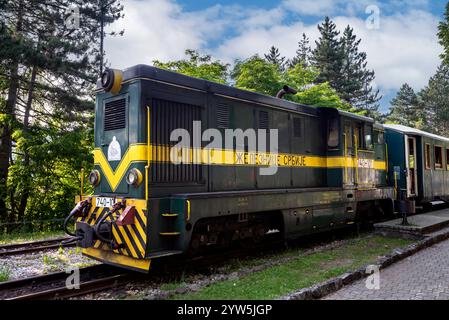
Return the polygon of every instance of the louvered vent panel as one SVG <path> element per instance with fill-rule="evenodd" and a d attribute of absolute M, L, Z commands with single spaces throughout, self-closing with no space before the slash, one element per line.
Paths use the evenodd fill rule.
<path fill-rule="evenodd" d="M 158 99 L 153 99 L 151 106 L 151 142 L 153 146 L 152 155 L 153 164 L 151 171 L 151 182 L 156 183 L 171 183 L 175 182 L 179 183 L 200 182 L 202 179 L 202 166 L 198 164 L 173 164 L 170 160 L 170 147 L 178 143 L 177 141 L 170 141 L 170 135 L 173 130 L 178 129 L 184 129 L 188 131 L 191 137 L 190 146 L 193 146 L 193 121 L 201 121 L 201 109 L 199 106 Z"/>
<path fill-rule="evenodd" d="M 108 131 L 126 128 L 126 98 L 108 102 L 105 104 L 104 125 L 104 131 Z"/>
<path fill-rule="evenodd" d="M 217 128 L 220 129 L 228 129 L 230 126 L 230 110 L 228 105 L 224 104 L 218 104 L 217 106 L 216 119 Z"/>
<path fill-rule="evenodd" d="M 269 121 L 268 112 L 266 111 L 259 111 L 259 129 L 269 129 Z"/>

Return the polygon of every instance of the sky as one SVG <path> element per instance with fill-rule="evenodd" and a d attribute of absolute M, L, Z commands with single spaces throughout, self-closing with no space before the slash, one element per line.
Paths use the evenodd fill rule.
<path fill-rule="evenodd" d="M 255 54 L 264 55 L 272 45 L 278 47 L 282 55 L 290 58 L 294 56 L 301 34 L 304 33 L 310 38 L 312 46 L 319 37 L 317 26 L 327 15 L 335 22 L 340 32 L 349 24 L 361 40 L 360 49 L 367 53 L 368 67 L 376 72 L 375 85 L 383 95 L 380 111 L 387 112 L 391 100 L 403 83 L 408 83 L 416 90 L 423 88 L 434 73 L 440 62 L 439 55 L 443 49 L 438 45 L 437 27 L 444 14 L 446 0 L 286 0 L 279 1 L 266 0 L 214 0 L 123 0 L 125 17 L 110 27 L 116 31 L 125 29 L 124 36 L 107 38 L 105 44 L 107 59 L 112 68 L 125 68 L 138 64 L 151 64 L 153 60 L 165 61 L 183 58 L 185 49 L 195 49 L 205 54 L 210 54 L 215 58 L 231 64 L 237 59 L 245 59 Z"/>

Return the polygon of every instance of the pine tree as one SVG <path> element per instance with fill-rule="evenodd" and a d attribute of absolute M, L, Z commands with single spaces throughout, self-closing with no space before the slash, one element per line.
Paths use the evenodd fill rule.
<path fill-rule="evenodd" d="M 285 57 L 281 56 L 279 49 L 274 46 L 271 46 L 269 53 L 264 55 L 266 61 L 271 63 L 277 66 L 280 71 L 284 70 L 285 66 Z"/>
<path fill-rule="evenodd" d="M 373 89 L 372 84 L 375 79 L 375 72 L 367 69 L 367 56 L 365 52 L 360 52 L 359 47 L 361 40 L 356 37 L 352 28 L 348 25 L 344 31 L 341 41 L 341 48 L 343 55 L 341 74 L 337 90 L 343 100 L 347 102 L 357 109 L 366 111 L 368 116 L 374 116 L 377 112 L 379 107 L 378 102 L 381 98 L 378 90 Z"/>
<path fill-rule="evenodd" d="M 423 115 L 419 112 L 421 107 L 419 101 L 418 96 L 410 85 L 404 83 L 399 90 L 395 98 L 392 99 L 390 111 L 386 118 L 387 121 L 392 123 L 404 125 L 409 127 L 422 128 L 422 123 L 420 122 L 423 117 Z"/>
<path fill-rule="evenodd" d="M 309 43 L 310 42 L 308 37 L 303 32 L 302 37 L 298 43 L 298 48 L 296 51 L 296 56 L 290 60 L 288 64 L 290 68 L 294 67 L 295 65 L 299 63 L 304 67 L 308 67 L 310 64 L 310 62 L 312 50 Z"/>
<path fill-rule="evenodd" d="M 341 86 L 340 82 L 343 59 L 343 52 L 341 46 L 341 42 L 339 38 L 339 33 L 336 29 L 336 24 L 327 17 L 326 17 L 324 22 L 317 27 L 320 33 L 320 37 L 316 43 L 316 47 L 313 51 L 312 60 L 312 64 L 318 69 L 320 73 L 317 79 L 318 83 L 328 82 L 337 92 L 340 92 Z"/>
<path fill-rule="evenodd" d="M 419 109 L 418 117 L 425 119 L 423 126 L 424 129 L 434 133 L 449 137 L 449 66 L 444 63 L 442 63 L 438 68 L 435 75 L 431 77 L 427 86 L 419 93 L 420 101 L 422 101 L 422 105 Z"/>

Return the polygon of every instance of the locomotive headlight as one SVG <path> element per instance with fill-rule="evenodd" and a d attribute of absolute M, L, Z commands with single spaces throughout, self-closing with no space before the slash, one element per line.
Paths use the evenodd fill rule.
<path fill-rule="evenodd" d="M 133 185 L 135 187 L 139 186 L 142 183 L 143 177 L 142 173 L 137 169 L 133 168 L 128 173 L 126 177 L 126 181 L 129 185 Z"/>
<path fill-rule="evenodd" d="M 106 92 L 110 92 L 114 94 L 117 94 L 120 90 L 123 77 L 122 71 L 121 70 L 113 69 L 106 69 L 101 76 L 101 83 L 102 87 Z"/>
<path fill-rule="evenodd" d="M 94 170 L 89 174 L 88 178 L 89 182 L 95 187 L 100 183 L 101 178 L 100 174 L 98 170 Z"/>

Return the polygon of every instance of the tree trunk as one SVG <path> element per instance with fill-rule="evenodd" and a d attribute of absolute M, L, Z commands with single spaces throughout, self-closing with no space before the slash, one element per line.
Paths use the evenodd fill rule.
<path fill-rule="evenodd" d="M 36 78 L 37 72 L 37 67 L 33 65 L 28 91 L 28 96 L 25 110 L 24 117 L 23 129 L 25 134 L 27 134 L 29 127 L 29 118 L 32 104 Z M 25 217 L 25 212 L 30 192 L 30 179 L 25 184 L 22 193 L 19 206 L 17 215 L 18 217 L 18 221 L 23 221 Z M 30 157 L 28 149 L 24 149 L 24 166 L 28 168 L 30 161 Z"/>

